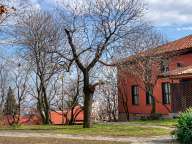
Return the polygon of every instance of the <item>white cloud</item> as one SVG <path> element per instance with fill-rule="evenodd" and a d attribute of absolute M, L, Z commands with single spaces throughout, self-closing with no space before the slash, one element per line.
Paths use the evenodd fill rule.
<path fill-rule="evenodd" d="M 179 27 L 178 26 L 177 31 L 192 31 L 192 27 L 190 26 L 186 26 L 188 27 Z"/>
<path fill-rule="evenodd" d="M 146 15 L 147 20 L 150 20 L 154 25 L 159 26 L 171 26 L 175 25 L 179 26 L 192 24 L 192 0 L 145 0 L 148 8 Z M 64 3 L 68 3 L 73 2 L 77 3 L 77 1 L 75 0 L 30 0 L 34 5 L 35 7 L 39 8 L 39 7 L 43 8 L 46 7 L 46 8 L 50 7 L 54 7 L 58 5 L 60 5 Z"/>
<path fill-rule="evenodd" d="M 159 0 L 146 0 L 147 6 L 148 7 L 147 18 L 151 20 L 155 25 L 163 26 L 180 25 L 192 24 L 192 4 L 191 0 L 165 0 L 167 1 Z"/>

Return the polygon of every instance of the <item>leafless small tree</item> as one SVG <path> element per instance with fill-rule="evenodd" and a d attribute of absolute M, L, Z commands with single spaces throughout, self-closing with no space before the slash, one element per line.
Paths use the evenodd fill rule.
<path fill-rule="evenodd" d="M 32 68 L 32 69 L 35 74 L 33 77 L 35 78 L 36 88 L 37 93 L 38 109 L 42 118 L 43 123 L 45 124 L 49 124 L 50 122 L 49 113 L 50 107 L 48 99 L 47 90 L 48 85 L 50 81 L 54 74 L 58 72 L 58 65 L 55 63 L 56 59 L 53 53 L 48 53 L 48 51 L 53 50 L 60 46 L 60 29 L 58 25 L 56 23 L 54 19 L 49 13 L 38 10 L 33 10 L 29 11 L 26 11 L 25 15 L 20 16 L 17 23 L 15 33 L 16 31 L 16 37 L 18 41 L 18 42 L 22 47 L 21 52 L 23 52 L 25 60 L 27 60 Z"/>
<path fill-rule="evenodd" d="M 52 105 L 56 108 L 54 109 L 58 109 L 61 111 L 63 123 L 71 125 L 75 123 L 75 120 L 76 118 L 83 109 L 80 103 L 82 103 L 83 99 L 82 92 L 82 76 L 77 67 L 75 66 L 70 72 L 71 73 L 66 72 L 69 74 L 62 73 L 59 77 L 60 79 L 60 85 L 58 90 L 59 92 L 56 99 L 54 100 Z"/>
<path fill-rule="evenodd" d="M 122 75 L 122 70 L 120 73 L 119 71 L 117 75 L 118 79 L 118 104 L 120 108 L 120 104 L 123 108 L 124 113 L 125 111 L 127 121 L 131 120 L 130 119 L 129 107 L 128 104 L 129 102 L 127 94 L 128 93 L 127 86 L 126 88 L 127 83 L 125 77 L 128 77 L 126 76 L 128 75 L 125 76 L 124 73 Z M 119 113 L 119 119 L 120 117 L 120 112 Z M 120 109 L 118 110 L 120 111 Z"/>
<path fill-rule="evenodd" d="M 82 110 L 81 108 L 77 109 L 74 109 L 78 106 L 80 106 L 80 101 L 82 98 L 82 85 L 81 85 L 82 83 L 81 76 L 80 72 L 77 72 L 77 77 L 73 80 L 71 80 L 71 84 L 69 84 L 68 88 L 63 92 L 67 95 L 68 99 L 66 103 L 67 103 L 67 107 L 70 109 L 70 113 L 69 124 L 70 125 L 74 124 L 76 118 Z"/>
<path fill-rule="evenodd" d="M 14 68 L 16 69 L 12 71 L 12 84 L 14 87 L 16 94 L 17 110 L 17 121 L 16 119 L 15 123 L 19 123 L 20 120 L 21 110 L 23 108 L 25 101 L 28 96 L 29 89 L 28 84 L 29 80 L 30 68 L 29 69 L 26 65 L 19 63 L 17 67 Z"/>
<path fill-rule="evenodd" d="M 113 121 L 117 121 L 118 107 L 118 99 L 117 82 L 117 75 L 116 68 L 110 67 L 104 67 L 102 71 L 103 76 L 103 80 L 105 84 L 100 87 L 100 89 L 97 89 L 96 95 L 98 95 L 100 96 L 95 99 L 96 100 L 94 101 L 98 103 L 98 114 L 101 120 Z"/>

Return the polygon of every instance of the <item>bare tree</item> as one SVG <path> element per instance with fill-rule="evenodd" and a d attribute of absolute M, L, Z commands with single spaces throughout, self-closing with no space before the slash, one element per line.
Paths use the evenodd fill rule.
<path fill-rule="evenodd" d="M 17 111 L 17 121 L 16 119 L 15 123 L 19 123 L 20 119 L 21 112 L 21 108 L 24 108 L 24 103 L 28 95 L 29 89 L 28 85 L 30 70 L 31 69 L 26 66 L 26 65 L 19 63 L 17 67 L 14 68 L 16 69 L 12 71 L 12 83 L 16 92 Z"/>
<path fill-rule="evenodd" d="M 117 76 L 118 78 L 118 100 L 119 108 L 121 104 L 123 107 L 124 113 L 125 111 L 127 121 L 131 120 L 130 119 L 130 116 L 128 103 L 129 101 L 127 95 L 128 91 L 126 86 L 127 84 L 125 79 L 124 79 L 125 77 L 121 75 L 123 75 L 125 74 L 122 74 L 122 72 L 119 73 L 119 71 Z M 120 115 L 120 111 L 118 116 L 119 120 L 121 120 Z"/>
<path fill-rule="evenodd" d="M 82 110 L 81 108 L 77 109 L 74 109 L 78 107 L 76 106 L 80 106 L 80 101 L 82 97 L 82 91 L 81 87 L 82 89 L 81 82 L 81 75 L 78 71 L 77 73 L 77 77 L 73 80 L 71 80 L 71 85 L 70 83 L 68 87 L 64 92 L 66 96 L 67 94 L 68 100 L 66 101 L 67 105 L 68 109 L 69 107 L 70 112 L 69 125 L 71 125 L 75 123 L 75 120 L 76 118 Z"/>
<path fill-rule="evenodd" d="M 54 109 L 52 110 L 56 109 L 55 111 L 56 113 L 58 109 L 63 113 L 58 113 L 62 115 L 62 123 L 65 124 L 73 125 L 75 122 L 77 116 L 82 112 L 83 108 L 81 108 L 81 104 L 83 100 L 82 91 L 82 76 L 77 67 L 76 66 L 69 72 L 71 73 L 65 74 L 61 73 L 60 77 L 59 75 L 60 81 L 60 86 L 58 90 L 59 92 L 57 95 L 57 97 L 53 102 L 52 104 Z M 58 89 L 58 86 L 57 87 Z"/>
<path fill-rule="evenodd" d="M 97 90 L 96 95 L 98 95 L 100 96 L 95 99 L 95 102 L 98 102 L 98 113 L 101 120 L 113 121 L 117 121 L 118 107 L 118 99 L 117 82 L 117 75 L 116 68 L 108 67 L 106 67 L 102 69 L 103 79 L 105 84 L 100 87 L 101 88 Z"/>
<path fill-rule="evenodd" d="M 100 83 L 96 82 L 91 82 L 90 75 L 93 68 L 99 63 L 103 65 L 111 66 L 110 62 L 113 56 L 112 52 L 122 46 L 122 41 L 125 37 L 143 29 L 143 22 L 141 25 L 140 21 L 144 10 L 142 2 L 138 0 L 98 0 L 94 1 L 90 0 L 84 0 L 83 3 L 73 1 L 66 5 L 64 11 L 60 13 L 61 17 L 63 20 L 63 27 L 65 35 L 66 44 L 63 51 L 56 52 L 65 59 L 72 63 L 74 62 L 79 68 L 83 74 L 83 82 L 84 104 L 84 128 L 88 128 L 91 126 L 91 122 L 90 115 L 91 117 L 93 95 L 95 91 L 95 87 Z"/>
<path fill-rule="evenodd" d="M 32 11 L 27 11 L 25 14 L 20 17 L 17 23 L 16 28 L 16 36 L 18 40 L 18 42 L 22 47 L 22 51 L 24 55 L 24 57 L 29 63 L 35 73 L 35 77 L 34 75 L 35 80 L 37 93 L 38 109 L 42 118 L 43 123 L 45 124 L 49 124 L 50 122 L 49 113 L 50 107 L 48 99 L 47 90 L 48 85 L 50 81 L 54 74 L 58 72 L 58 66 L 55 62 L 55 57 L 53 53 L 50 53 L 46 52 L 51 50 L 49 49 L 55 49 L 60 46 L 60 29 L 58 25 L 56 23 L 54 19 L 49 13 L 38 10 L 30 10 Z"/>

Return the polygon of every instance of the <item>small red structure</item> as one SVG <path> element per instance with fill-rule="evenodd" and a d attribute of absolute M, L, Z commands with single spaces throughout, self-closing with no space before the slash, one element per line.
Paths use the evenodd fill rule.
<path fill-rule="evenodd" d="M 66 109 L 63 111 L 50 111 L 50 117 L 51 123 L 57 125 L 68 124 L 71 118 L 71 109 Z M 29 114 L 27 114 L 20 116 L 19 120 L 19 124 L 28 125 L 37 125 L 42 124 L 42 122 L 41 118 L 39 114 L 36 110 L 32 110 L 34 111 Z M 73 110 L 73 123 L 76 124 L 81 124 L 83 123 L 83 119 L 84 115 L 82 108 L 80 106 L 76 106 Z M 7 125 L 9 124 L 8 120 L 11 121 L 13 121 L 13 117 L 9 116 L 4 116 L 3 120 L 5 125 Z"/>
<path fill-rule="evenodd" d="M 177 113 L 186 109 L 187 108 L 192 106 L 192 35 L 180 39 L 172 42 L 171 42 L 157 48 L 153 49 L 157 53 L 162 55 L 167 54 L 175 53 L 175 56 L 171 58 L 171 59 L 162 72 L 158 75 L 158 79 L 155 86 L 153 91 L 153 95 L 156 100 L 155 102 L 156 112 L 161 114 L 164 116 L 169 116 L 170 114 Z M 146 90 L 141 88 L 143 86 L 143 82 L 139 79 L 128 73 L 127 72 L 125 77 L 123 77 L 123 85 L 118 84 L 120 88 L 125 86 L 124 93 L 126 97 L 126 101 L 122 102 L 122 94 L 119 93 L 119 103 L 118 107 L 119 111 L 119 120 L 127 120 L 126 113 L 128 113 L 131 119 L 132 118 L 150 115 L 152 109 L 152 105 L 147 98 Z M 122 71 L 118 69 L 118 79 L 122 79 Z M 155 74 L 156 69 L 151 73 Z M 125 106 L 128 108 L 125 110 Z"/>
<path fill-rule="evenodd" d="M 64 124 L 68 124 L 71 118 L 71 113 L 72 115 L 70 108 L 69 110 L 65 109 L 62 113 L 62 111 L 52 111 L 50 112 L 50 116 L 52 124 L 58 124 L 56 125 Z M 73 110 L 74 124 L 81 124 L 83 123 L 83 119 L 84 115 L 83 111 L 80 106 L 76 106 Z"/>

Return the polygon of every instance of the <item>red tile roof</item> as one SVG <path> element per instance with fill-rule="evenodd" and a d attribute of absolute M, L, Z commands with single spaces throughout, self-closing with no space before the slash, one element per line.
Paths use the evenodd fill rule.
<path fill-rule="evenodd" d="M 168 43 L 153 49 L 152 50 L 156 51 L 158 54 L 163 53 L 175 51 L 179 51 L 181 50 L 188 49 L 192 48 L 192 35 L 190 35 L 182 38 Z"/>
<path fill-rule="evenodd" d="M 136 60 L 138 56 L 145 56 L 158 55 L 166 53 L 176 52 L 179 51 L 192 49 L 192 35 L 188 35 L 190 36 L 187 36 L 177 40 L 169 42 L 165 44 L 155 48 L 151 48 L 147 50 L 139 52 L 138 54 L 127 57 L 129 58 L 124 58 L 117 62 L 125 62 L 134 60 L 136 57 Z"/>

